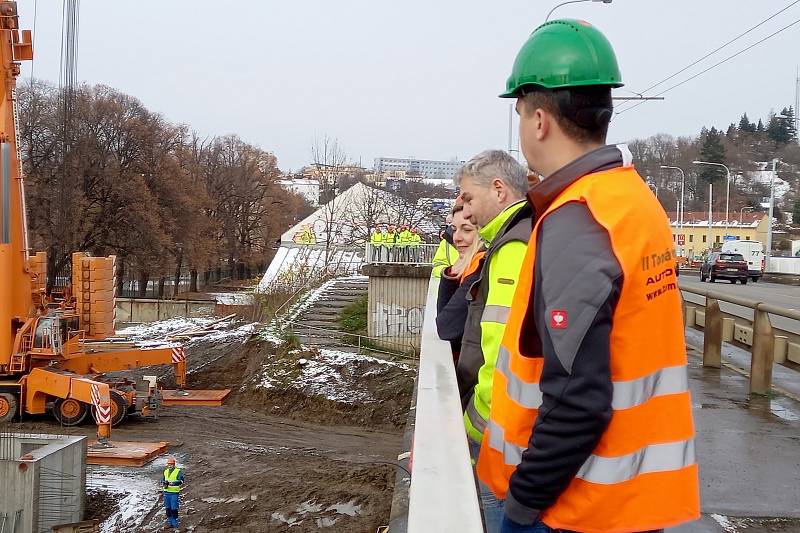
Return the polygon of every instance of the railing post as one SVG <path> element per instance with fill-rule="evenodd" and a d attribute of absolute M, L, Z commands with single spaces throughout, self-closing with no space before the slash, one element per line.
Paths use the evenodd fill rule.
<path fill-rule="evenodd" d="M 704 333 L 703 367 L 717 368 L 721 367 L 722 322 L 721 313 L 717 299 L 707 296 L 706 299 Z"/>
<path fill-rule="evenodd" d="M 772 381 L 772 370 L 774 355 L 774 339 L 773 330 L 768 313 L 760 310 L 761 302 L 756 306 L 754 319 L 750 385 L 750 394 L 766 395 L 770 392 Z"/>

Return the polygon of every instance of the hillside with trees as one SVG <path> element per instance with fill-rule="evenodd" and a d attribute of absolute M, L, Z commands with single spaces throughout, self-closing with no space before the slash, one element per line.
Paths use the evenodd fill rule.
<path fill-rule="evenodd" d="M 761 202 L 769 196 L 769 184 L 760 182 L 752 175 L 757 171 L 770 170 L 774 158 L 779 159 L 778 176 L 789 183 L 790 189 L 780 201 L 776 199 L 775 216 L 780 220 L 784 211 L 800 215 L 800 154 L 794 122 L 795 110 L 791 107 L 786 107 L 754 122 L 746 113 L 725 128 L 704 127 L 697 137 L 677 137 L 661 134 L 629 143 L 637 168 L 657 195 L 665 210 L 674 212 L 680 198 L 681 182 L 680 172 L 669 169 L 661 169 L 662 165 L 681 167 L 685 173 L 685 212 L 708 211 L 709 184 L 713 184 L 712 204 L 715 211 L 725 211 L 726 172 L 722 167 L 692 164 L 696 160 L 726 164 L 731 171 L 730 214 L 747 206 L 762 212 Z M 800 216 L 796 216 L 793 222 L 800 223 Z"/>

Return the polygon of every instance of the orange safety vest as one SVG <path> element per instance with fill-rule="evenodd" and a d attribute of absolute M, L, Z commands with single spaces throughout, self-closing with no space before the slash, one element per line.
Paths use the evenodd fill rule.
<path fill-rule="evenodd" d="M 610 341 L 610 366 L 613 385 L 612 418 L 596 448 L 555 503 L 542 511 L 541 520 L 551 528 L 593 533 L 618 533 L 662 529 L 700 517 L 698 469 L 694 451 L 694 429 L 686 368 L 687 362 L 679 294 L 674 269 L 674 244 L 662 209 L 633 167 L 621 167 L 584 176 L 562 191 L 535 225 L 520 275 L 515 301 L 511 309 L 493 379 L 492 406 L 477 466 L 478 477 L 500 498 L 505 498 L 511 477 L 530 441 L 542 399 L 539 383 L 544 358 L 523 356 L 518 342 L 532 295 L 538 232 L 545 216 L 569 202 L 582 202 L 609 235 L 611 246 L 623 272 L 623 286 L 614 312 Z"/>
<path fill-rule="evenodd" d="M 481 268 L 483 259 L 486 253 L 486 250 L 482 250 L 475 253 L 471 259 L 470 263 L 461 275 L 460 279 L 460 283 L 463 283 L 466 278 Z"/>

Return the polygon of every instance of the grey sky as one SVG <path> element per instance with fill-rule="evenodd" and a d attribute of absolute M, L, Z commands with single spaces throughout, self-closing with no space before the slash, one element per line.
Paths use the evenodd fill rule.
<path fill-rule="evenodd" d="M 486 1 L 466 0 L 341 0 L 247 1 L 173 0 L 81 0 L 79 80 L 106 84 L 137 97 L 173 122 L 186 122 L 203 135 L 236 133 L 248 141 L 275 152 L 282 169 L 297 168 L 308 162 L 314 135 L 337 137 L 350 157 L 370 167 L 375 156 L 413 157 L 435 159 L 466 158 L 488 147 L 507 147 L 508 101 L 498 99 L 519 47 L 557 1 L 525 0 Z M 745 1 L 741 0 L 614 0 L 613 5 L 586 3 L 560 7 L 555 17 L 584 18 L 602 29 L 616 48 L 627 90 L 641 91 L 790 3 L 786 0 Z M 620 141 L 662 132 L 678 135 L 696 133 L 702 125 L 725 127 L 745 110 L 752 119 L 794 102 L 794 84 L 800 39 L 800 23 L 738 58 L 667 94 L 667 101 L 647 103 L 614 119 L 610 139 Z M 38 0 L 35 77 L 58 81 L 61 0 Z M 707 66 L 800 17 L 799 4 L 702 64 Z M 34 0 L 19 1 L 21 27 L 33 28 Z M 23 76 L 30 76 L 30 65 L 24 66 Z M 701 66 L 675 79 L 682 80 Z"/>

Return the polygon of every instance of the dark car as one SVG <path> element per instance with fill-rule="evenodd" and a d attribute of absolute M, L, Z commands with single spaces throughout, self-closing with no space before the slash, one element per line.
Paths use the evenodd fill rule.
<path fill-rule="evenodd" d="M 712 283 L 719 279 L 727 279 L 733 283 L 739 280 L 742 284 L 746 284 L 748 279 L 748 264 L 741 254 L 731 253 L 714 252 L 707 257 L 700 269 L 700 280 L 704 282 L 708 279 Z"/>

